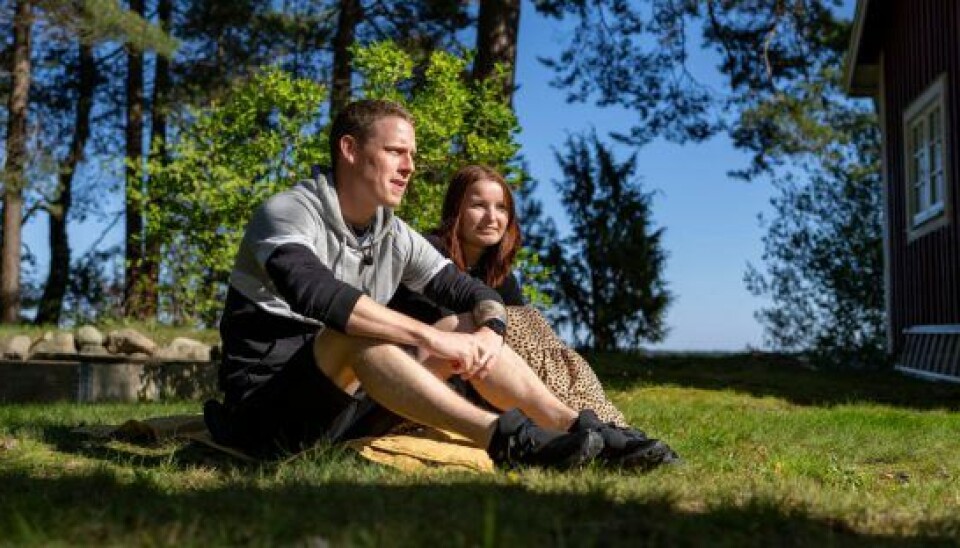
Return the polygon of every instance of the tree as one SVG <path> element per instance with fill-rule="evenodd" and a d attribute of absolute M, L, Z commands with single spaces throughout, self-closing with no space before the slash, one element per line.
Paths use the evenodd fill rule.
<path fill-rule="evenodd" d="M 538 0 L 537 5 L 542 14 L 559 18 L 577 18 L 577 31 L 556 58 L 540 60 L 557 73 L 552 85 L 567 90 L 569 102 L 586 102 L 592 100 L 600 107 L 619 105 L 638 115 L 628 133 L 615 135 L 619 140 L 639 147 L 658 137 L 665 137 L 676 142 L 697 141 L 708 138 L 722 127 L 714 93 L 696 80 L 687 67 L 687 9 L 696 9 L 698 3 L 679 0 L 652 0 L 639 4 L 626 0 Z"/>
<path fill-rule="evenodd" d="M 58 323 L 71 269 L 71 254 L 67 227 L 74 208 L 74 180 L 87 154 L 88 143 L 97 131 L 93 118 L 95 93 L 101 80 L 103 60 L 94 53 L 95 49 L 106 42 L 136 37 L 135 47 L 153 46 L 168 55 L 174 47 L 167 36 L 146 22 L 140 15 L 123 9 L 113 0 L 87 0 L 80 2 L 61 0 L 42 0 L 38 5 L 39 24 L 35 26 L 39 45 L 35 51 L 38 61 L 31 108 L 37 120 L 37 151 L 33 162 L 35 199 L 28 209 L 26 217 L 37 211 L 46 211 L 49 220 L 50 268 L 37 309 L 36 323 Z M 50 172 L 53 185 L 43 185 L 44 172 Z"/>
<path fill-rule="evenodd" d="M 770 181 L 780 193 L 773 203 L 776 212 L 764 241 L 766 273 L 751 265 L 747 278 L 749 290 L 773 298 L 773 305 L 757 313 L 766 328 L 768 343 L 779 349 L 810 349 L 817 355 L 851 356 L 849 351 L 872 357 L 882 343 L 882 331 L 876 328 L 883 314 L 881 299 L 860 284 L 874 282 L 873 288 L 883 287 L 876 277 L 882 271 L 878 240 L 880 218 L 868 211 L 879 195 L 876 120 L 863 104 L 846 99 L 839 87 L 839 70 L 848 41 L 850 23 L 838 19 L 829 0 L 779 0 L 772 2 L 749 2 L 658 0 L 636 3 L 619 0 L 582 0 L 574 2 L 543 0 L 538 5 L 547 14 L 579 17 L 579 32 L 557 58 L 545 61 L 558 74 L 553 84 L 568 90 L 569 101 L 595 101 L 598 106 L 617 105 L 633 110 L 638 115 L 627 134 L 614 136 L 627 143 L 640 146 L 659 136 L 679 142 L 702 140 L 725 130 L 737 147 L 753 154 L 749 165 L 731 174 L 749 181 Z M 708 93 L 685 68 L 694 28 L 701 29 L 700 45 L 715 50 L 728 88 L 726 93 Z M 809 204 L 811 195 L 828 195 L 833 203 Z M 862 212 L 861 222 L 847 222 L 847 213 Z"/>
<path fill-rule="evenodd" d="M 868 105 L 847 99 L 840 86 L 842 64 L 850 30 L 849 22 L 839 21 L 823 2 L 809 0 L 723 9 L 714 2 L 707 4 L 708 23 L 704 38 L 721 52 L 733 92 L 731 103 L 738 116 L 729 133 L 737 146 L 753 153 L 751 165 L 735 174 L 747 180 L 770 180 L 779 193 L 772 201 L 774 215 L 765 220 L 764 269 L 750 265 L 745 278 L 749 291 L 771 298 L 772 303 L 755 314 L 764 326 L 767 343 L 777 349 L 808 352 L 817 363 L 851 367 L 884 363 L 885 332 L 884 325 L 880 156 L 880 135 L 876 117 Z"/>
<path fill-rule="evenodd" d="M 243 228 L 257 205 L 326 158 L 317 134 L 308 132 L 316 117 L 316 105 L 324 99 L 323 88 L 308 79 L 292 79 L 279 70 L 268 70 L 240 84 L 220 102 L 195 112 L 193 123 L 181 129 L 176 140 L 170 144 L 168 160 L 151 157 L 147 169 L 151 176 L 150 200 L 143 203 L 148 231 L 155 235 L 161 247 L 161 316 L 177 323 L 213 324 L 222 305 L 227 279 Z"/>
<path fill-rule="evenodd" d="M 124 233 L 126 266 L 125 277 L 125 314 L 143 319 L 147 315 L 149 305 L 143 295 L 143 285 L 148 282 L 140 277 L 143 266 L 143 222 L 140 207 L 137 198 L 143 184 L 139 165 L 142 160 L 143 140 L 144 91 L 143 72 L 143 51 L 130 42 L 127 54 L 126 93 L 126 126 L 125 130 L 126 146 L 125 228 Z M 144 0 L 129 0 L 131 11 L 142 17 L 144 13 Z"/>
<path fill-rule="evenodd" d="M 356 28 L 363 16 L 363 7 L 360 0 L 340 0 L 337 28 L 334 40 L 333 71 L 330 105 L 331 118 L 348 104 L 352 91 L 352 72 L 353 68 L 351 47 L 355 40 Z"/>
<path fill-rule="evenodd" d="M 885 334 L 883 291 L 882 221 L 882 180 L 880 174 L 880 137 L 875 116 L 866 108 L 827 100 L 839 94 L 839 69 L 828 68 L 818 85 L 777 102 L 770 102 L 753 112 L 754 117 L 770 120 L 785 135 L 765 155 L 775 163 L 786 154 L 795 161 L 802 156 L 806 159 L 802 177 L 779 168 L 771 178 L 779 194 L 771 200 L 774 210 L 772 218 L 764 219 L 768 231 L 764 238 L 764 269 L 751 265 L 744 279 L 752 293 L 769 297 L 772 303 L 755 314 L 764 326 L 767 342 L 776 349 L 809 352 L 817 364 L 859 367 L 884 363 Z"/>
<path fill-rule="evenodd" d="M 476 57 L 473 64 L 472 75 L 477 81 L 493 77 L 498 65 L 503 71 L 503 85 L 502 96 L 507 104 L 511 104 L 515 85 L 516 54 L 521 6 L 520 0 L 480 0 L 476 39 Z"/>
<path fill-rule="evenodd" d="M 593 132 L 589 137 L 575 136 L 567 138 L 564 153 L 557 152 L 556 157 L 565 177 L 555 185 L 571 223 L 571 234 L 563 239 L 554 239 L 548 257 L 556 277 L 557 320 L 572 327 L 574 336 L 598 350 L 635 347 L 642 341 L 660 341 L 667 332 L 662 319 L 671 297 L 663 277 L 666 256 L 661 243 L 663 228 L 653 230 L 651 216 L 652 194 L 643 192 L 639 183 L 633 180 L 636 169 L 636 154 L 619 164 L 609 150 Z"/>
<path fill-rule="evenodd" d="M 745 277 L 748 288 L 756 295 L 769 297 L 772 303 L 755 314 L 764 326 L 768 344 L 777 349 L 809 352 L 816 364 L 854 367 L 873 366 L 884 363 L 885 328 L 883 306 L 882 236 L 879 217 L 882 210 L 881 187 L 874 157 L 856 163 L 848 172 L 838 165 L 803 182 L 789 176 L 777 181 L 778 196 L 773 199 L 774 216 L 766 221 L 768 230 L 764 238 L 763 270 L 751 265 Z"/>
<path fill-rule="evenodd" d="M 169 59 L 163 55 L 156 55 L 154 60 L 153 95 L 151 102 L 151 125 L 150 148 L 155 160 L 163 163 L 166 159 L 166 145 L 170 104 L 171 79 Z M 141 290 L 142 299 L 141 310 L 144 317 L 155 318 L 158 310 L 159 294 L 159 277 L 160 245 L 156 236 L 152 231 L 145 230 L 142 269 L 141 276 L 144 284 Z M 157 23 L 164 32 L 170 32 L 172 28 L 172 0 L 157 0 Z M 152 194 L 148 173 L 146 184 L 148 195 Z"/>
<path fill-rule="evenodd" d="M 27 116 L 31 75 L 31 28 L 33 21 L 31 2 L 27 0 L 18 0 L 14 20 L 13 54 L 10 58 L 9 72 L 12 76 L 12 84 L 8 102 L 8 125 L 6 135 L 6 159 L 3 175 L 4 191 L 2 249 L 0 253 L 0 318 L 0 323 L 16 323 L 20 318 L 20 289 L 21 231 L 23 200 L 24 172 L 27 154 Z"/>
<path fill-rule="evenodd" d="M 456 33 L 470 23 L 464 2 L 437 2 L 429 0 L 421 0 L 402 2 L 364 2 L 360 0 L 337 0 L 337 24 L 333 44 L 333 73 L 331 81 L 330 112 L 332 116 L 348 103 L 353 92 L 352 77 L 354 70 L 353 46 L 365 46 L 378 42 L 391 41 L 416 59 L 417 64 L 425 62 L 432 51 L 440 49 L 448 51 L 459 48 Z"/>
<path fill-rule="evenodd" d="M 58 323 L 68 283 L 70 259 L 70 249 L 67 228 L 67 222 L 73 199 L 73 179 L 78 166 L 83 160 L 90 133 L 90 117 L 97 77 L 96 65 L 92 46 L 77 42 L 76 87 L 76 105 L 73 135 L 65 163 L 59 170 L 58 187 L 49 209 L 50 270 L 39 305 L 35 322 L 39 324 Z"/>

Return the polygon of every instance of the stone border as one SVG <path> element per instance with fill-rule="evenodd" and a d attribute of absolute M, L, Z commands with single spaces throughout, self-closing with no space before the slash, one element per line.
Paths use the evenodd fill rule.
<path fill-rule="evenodd" d="M 199 400 L 217 394 L 217 368 L 215 363 L 183 360 L 171 361 L 152 359 L 132 359 L 119 356 L 100 356 L 88 358 L 73 355 L 71 359 L 16 360 L 0 359 L 0 403 L 52 402 L 61 401 L 84 402 L 109 401 L 144 401 L 170 398 Z"/>

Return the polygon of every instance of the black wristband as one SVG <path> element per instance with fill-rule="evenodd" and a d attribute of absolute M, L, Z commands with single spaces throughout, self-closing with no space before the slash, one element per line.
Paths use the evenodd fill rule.
<path fill-rule="evenodd" d="M 493 317 L 483 322 L 482 327 L 486 327 L 490 329 L 500 336 L 505 337 L 507 329 L 507 325 L 501 318 Z"/>

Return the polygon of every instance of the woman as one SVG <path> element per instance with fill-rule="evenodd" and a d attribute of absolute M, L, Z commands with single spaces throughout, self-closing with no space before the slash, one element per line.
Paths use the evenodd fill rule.
<path fill-rule="evenodd" d="M 475 165 L 462 168 L 453 177 L 443 203 L 440 227 L 428 239 L 458 267 L 498 291 L 507 305 L 509 321 L 506 343 L 523 358 L 552 392 L 565 404 L 575 410 L 593 409 L 601 420 L 625 427 L 627 423 L 622 414 L 606 397 L 598 379 L 585 360 L 561 341 L 543 317 L 532 307 L 524 306 L 521 288 L 512 272 L 513 262 L 520 247 L 521 238 L 511 191 L 500 174 L 488 167 Z M 431 325 L 454 313 L 437 306 L 430 300 L 401 287 L 388 306 Z"/>

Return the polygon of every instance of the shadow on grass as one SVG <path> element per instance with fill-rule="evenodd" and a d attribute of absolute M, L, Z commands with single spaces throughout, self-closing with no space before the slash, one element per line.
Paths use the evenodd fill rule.
<path fill-rule="evenodd" d="M 748 354 L 713 357 L 686 356 L 651 357 L 622 353 L 587 355 L 605 387 L 628 391 L 644 385 L 669 385 L 710 390 L 730 390 L 760 397 L 771 396 L 785 399 L 795 404 L 825 406 L 859 402 L 867 402 L 922 410 L 935 409 L 960 410 L 960 384 L 928 382 L 909 377 L 892 370 L 841 371 L 814 370 L 793 358 L 759 354 Z"/>
<path fill-rule="evenodd" d="M 144 440 L 114 440 L 107 438 L 97 438 L 75 432 L 74 427 L 46 425 L 42 428 L 41 439 L 53 447 L 55 451 L 103 461 L 107 463 L 149 468 L 164 466 L 182 470 L 200 466 L 222 470 L 248 470 L 259 465 L 237 459 L 200 443 L 174 439 L 153 442 Z"/>
<path fill-rule="evenodd" d="M 505 485 L 468 478 L 435 484 L 397 485 L 346 482 L 341 480 L 306 484 L 288 481 L 266 486 L 250 478 L 216 488 L 194 489 L 159 487 L 157 482 L 138 472 L 129 480 L 105 473 L 49 478 L 8 471 L 0 473 L 0 483 L 8 495 L 0 505 L 0 528 L 7 542 L 38 544 L 50 542 L 128 544 L 243 544 L 356 545 L 553 545 L 580 546 L 659 545 L 682 546 L 715 545 L 748 546 L 835 545 L 889 546 L 952 544 L 960 528 L 958 521 L 922 523 L 922 538 L 858 534 L 839 521 L 817 518 L 799 510 L 781 508 L 771 502 L 757 502 L 744 507 L 727 506 L 700 512 L 681 511 L 666 500 L 612 501 L 601 493 L 541 493 L 519 485 Z"/>

